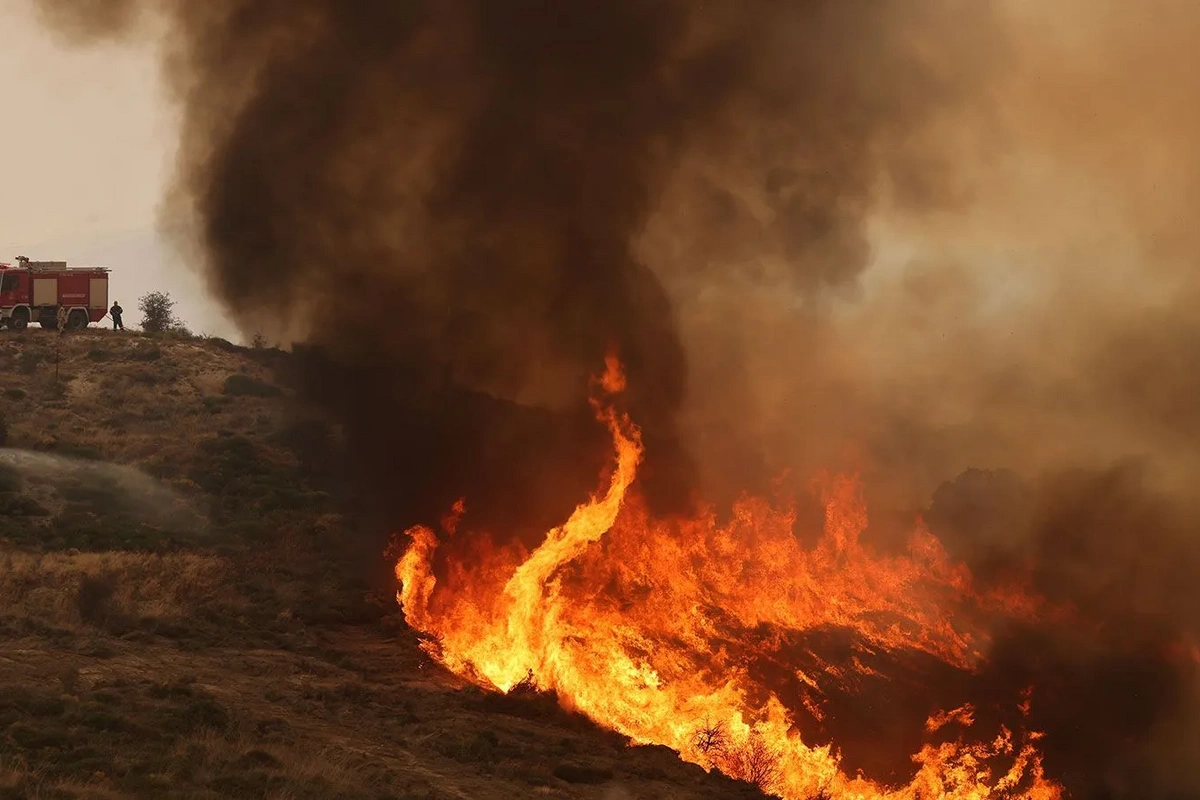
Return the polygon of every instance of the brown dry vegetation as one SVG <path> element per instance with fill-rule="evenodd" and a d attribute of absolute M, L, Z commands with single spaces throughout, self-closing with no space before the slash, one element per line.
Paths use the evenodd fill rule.
<path fill-rule="evenodd" d="M 660 748 L 635 747 L 559 709 L 550 697 L 488 695 L 451 678 L 422 655 L 386 591 L 371 591 L 362 564 L 344 556 L 355 521 L 336 495 L 330 459 L 339 432 L 296 414 L 285 389 L 288 356 L 277 351 L 238 348 L 220 340 L 151 338 L 96 331 L 64 336 L 28 330 L 0 338 L 0 411 L 9 449 L 0 453 L 0 798 L 523 798 L 527 797 L 680 798 L 759 796 L 753 789 L 687 765 Z"/>

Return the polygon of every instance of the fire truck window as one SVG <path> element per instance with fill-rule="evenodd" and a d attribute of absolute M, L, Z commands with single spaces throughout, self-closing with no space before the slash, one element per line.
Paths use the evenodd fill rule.
<path fill-rule="evenodd" d="M 4 275 L 2 281 L 0 284 L 0 291 L 10 291 L 17 288 L 18 276 L 14 275 Z"/>

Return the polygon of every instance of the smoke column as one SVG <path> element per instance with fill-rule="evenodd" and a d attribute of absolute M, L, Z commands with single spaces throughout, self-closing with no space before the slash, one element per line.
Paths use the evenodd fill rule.
<path fill-rule="evenodd" d="M 272 329 L 321 348 L 312 390 L 343 413 L 369 477 L 440 503 L 452 484 L 485 508 L 531 508 L 527 490 L 488 501 L 497 472 L 541 477 L 517 485 L 544 485 L 547 446 L 511 432 L 512 414 L 425 398 L 445 384 L 558 412 L 582 408 L 587 375 L 614 346 L 630 371 L 631 409 L 645 428 L 650 446 L 644 488 L 659 509 L 679 508 L 689 500 L 697 478 L 676 426 L 689 372 L 664 280 L 635 249 L 686 154 L 727 151 L 737 179 L 765 187 L 774 216 L 756 231 L 764 245 L 790 260 L 790 286 L 804 294 L 851 283 L 868 262 L 863 227 L 872 183 L 893 154 L 876 152 L 880 144 L 905 137 L 966 90 L 970 52 L 949 34 L 980 22 L 967 3 L 935 2 L 910 14 L 907 3 L 621 2 L 568 9 L 551 2 L 269 3 L 228 0 L 209 4 L 93 1 L 39 3 L 54 28 L 77 38 L 119 35 L 154 17 L 167 23 L 169 76 L 185 117 L 173 222 L 189 221 L 214 291 L 248 330 Z M 578 464 L 582 441 L 598 437 L 585 414 L 548 438 Z M 952 70 L 920 55 L 923 37 L 950 43 L 958 54 Z M 553 483 L 553 517 L 572 496 Z"/>
<path fill-rule="evenodd" d="M 1068 773 L 1080 796 L 1177 797 L 1200 787 L 1191 755 L 1200 742 L 1193 658 L 1179 656 L 1200 626 L 1196 442 L 1200 441 L 1195 205 L 1200 193 L 1200 78 L 1192 66 L 1200 12 L 1182 2 L 893 0 L 620 0 L 591 4 L 522 0 L 362 0 L 36 0 L 50 26 L 77 42 L 165 29 L 166 72 L 184 118 L 178 175 L 165 221 L 186 231 L 215 294 L 246 327 L 304 343 L 305 390 L 344 422 L 364 492 L 405 524 L 438 515 L 460 493 L 493 526 L 544 531 L 592 486 L 605 446 L 583 403 L 587 376 L 614 346 L 628 365 L 631 412 L 647 432 L 644 490 L 662 513 L 764 487 L 783 470 L 852 465 L 864 470 L 881 547 L 890 540 L 889 519 L 907 520 L 933 496 L 929 522 L 983 576 L 1031 565 L 1040 588 L 1087 611 L 1104 624 L 1068 643 L 1023 630 L 1001 637 L 987 681 L 1040 683 L 1058 694 L 1044 713 L 1049 767 Z"/>

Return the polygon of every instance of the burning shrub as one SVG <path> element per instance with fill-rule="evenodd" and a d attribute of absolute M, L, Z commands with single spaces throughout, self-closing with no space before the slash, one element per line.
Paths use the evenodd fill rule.
<path fill-rule="evenodd" d="M 728 744 L 728 738 L 723 725 L 706 720 L 702 727 L 695 733 L 695 746 L 703 755 L 715 758 L 726 751 Z"/>
<path fill-rule="evenodd" d="M 745 742 L 733 748 L 728 748 L 719 755 L 722 771 L 731 776 L 756 786 L 766 793 L 773 793 L 780 776 L 780 754 L 759 732 L 752 732 Z"/>
<path fill-rule="evenodd" d="M 929 704 L 941 704 L 937 675 L 962 682 L 980 662 L 989 619 L 1017 622 L 1039 613 L 1054 616 L 1016 586 L 980 590 L 921 525 L 914 530 L 902 557 L 877 553 L 862 540 L 868 524 L 861 482 L 852 476 L 827 477 L 819 487 L 826 514 L 822 532 L 811 545 L 796 535 L 794 513 L 760 498 L 745 498 L 726 522 L 709 513 L 693 518 L 657 519 L 631 490 L 644 446 L 635 423 L 597 398 L 597 416 L 608 427 L 617 456 L 603 490 L 579 508 L 531 553 L 504 549 L 471 570 L 454 561 L 459 522 L 457 512 L 446 520 L 444 540 L 423 526 L 410 530 L 411 544 L 397 564 L 401 601 L 408 623 L 437 639 L 439 659 L 459 672 L 507 691 L 533 681 L 560 694 L 567 703 L 636 740 L 665 742 L 690 759 L 768 791 L 796 799 L 815 794 L 885 797 L 885 784 L 940 785 L 946 796 L 977 796 L 1001 786 L 1022 786 L 1022 798 L 1060 798 L 1060 787 L 1044 778 L 1038 732 L 991 719 L 988 733 L 936 745 L 928 739 L 939 727 L 926 717 Z M 913 670 L 930 678 L 920 706 L 903 723 L 906 773 L 865 776 L 831 748 L 815 742 L 822 703 L 845 697 L 848 718 L 860 704 L 872 705 L 869 684 L 880 668 Z M 613 359 L 599 386 L 616 395 L 624 382 Z M 690 733 L 678 724 L 699 707 L 715 713 Z M 879 724 L 844 743 L 876 750 Z M 433 573 L 440 546 L 452 550 L 441 574 Z M 1011 706 L 1018 708 L 1020 686 L 1012 692 Z"/>
<path fill-rule="evenodd" d="M 734 741 L 723 724 L 706 720 L 694 735 L 695 747 L 711 765 L 730 777 L 752 784 L 765 793 L 772 793 L 780 777 L 780 754 L 758 731 L 753 731 L 741 742 Z"/>

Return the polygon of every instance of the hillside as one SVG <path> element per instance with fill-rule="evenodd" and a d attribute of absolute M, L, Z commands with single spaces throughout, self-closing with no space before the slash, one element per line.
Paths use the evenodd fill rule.
<path fill-rule="evenodd" d="M 162 340 L 96 331 L 64 336 L 32 330 L 0 339 L 0 367 L 3 371 L 0 490 L 0 798 L 707 798 L 760 797 L 749 788 L 684 764 L 662 748 L 636 747 L 560 710 L 551 697 L 490 695 L 462 684 L 427 659 L 398 614 L 388 586 L 372 589 L 354 543 L 359 523 L 339 496 L 330 457 L 338 431 L 295 412 L 286 385 L 287 353 L 239 348 L 220 340 Z"/>

